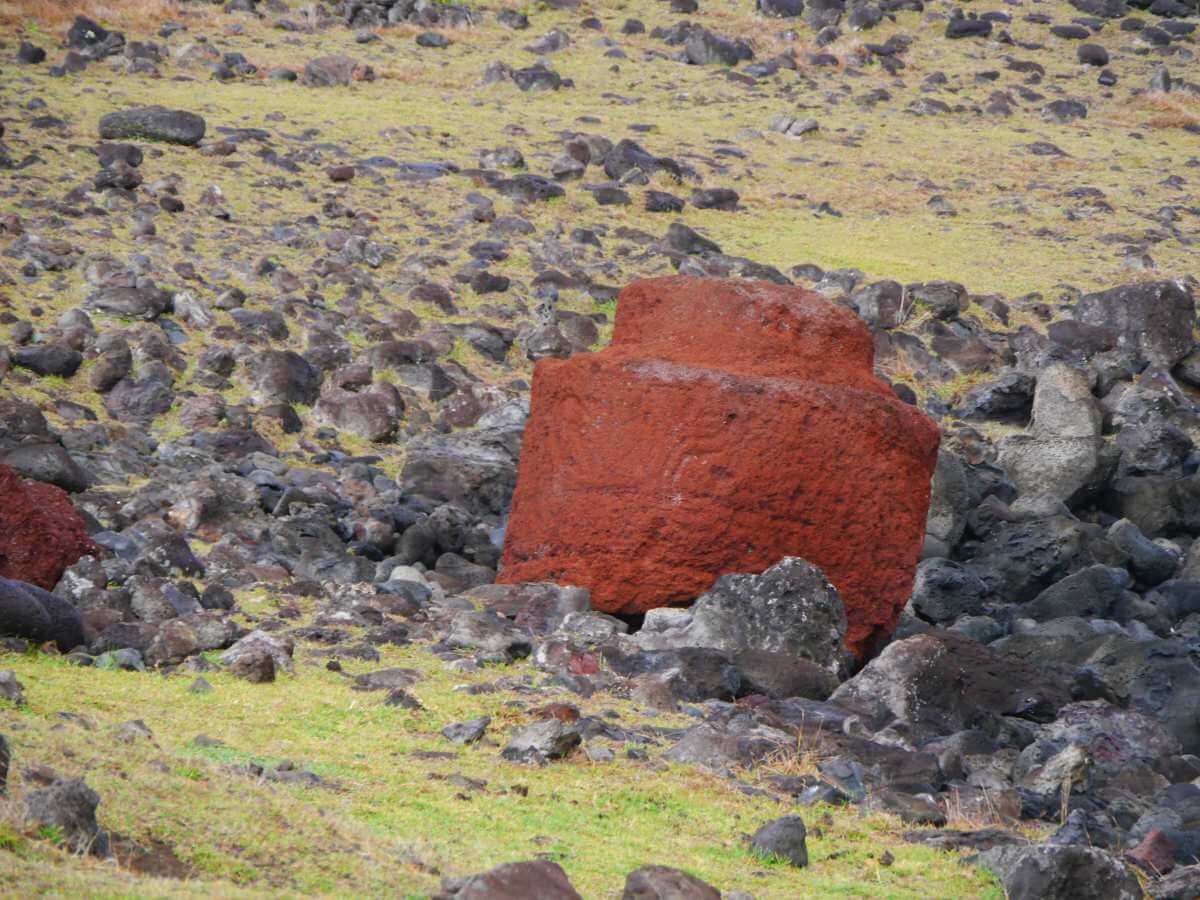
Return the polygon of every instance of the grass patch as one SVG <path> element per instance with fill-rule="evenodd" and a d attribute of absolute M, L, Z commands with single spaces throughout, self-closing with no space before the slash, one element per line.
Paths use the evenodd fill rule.
<path fill-rule="evenodd" d="M 541 769 L 501 761 L 498 748 L 509 728 L 526 721 L 521 694 L 506 690 L 471 695 L 461 688 L 502 678 L 540 678 L 525 664 L 466 675 L 449 671 L 423 648 L 387 649 L 382 665 L 414 668 L 423 675 L 411 691 L 425 707 L 415 714 L 382 705 L 382 694 L 353 692 L 345 676 L 324 670 L 317 659 L 299 660 L 296 675 L 268 685 L 252 685 L 217 674 L 206 675 L 216 692 L 192 695 L 189 677 L 87 670 L 52 657 L 3 657 L 26 686 L 27 707 L 0 712 L 0 727 L 14 745 L 14 772 L 31 763 L 48 764 L 65 774 L 82 774 L 103 799 L 98 813 L 103 827 L 142 842 L 168 842 L 207 889 L 373 895 L 399 891 L 422 897 L 435 890 L 443 873 L 463 874 L 506 861 L 545 855 L 561 863 L 584 896 L 611 896 L 631 869 L 654 861 L 679 866 L 727 890 L 742 889 L 761 897 L 829 896 L 894 897 L 947 896 L 1000 897 L 989 878 L 949 856 L 901 841 L 902 824 L 886 815 L 861 818 L 855 810 L 804 810 L 807 819 L 826 823 L 810 842 L 811 866 L 803 872 L 761 863 L 741 839 L 789 807 L 773 800 L 746 797 L 728 782 L 689 767 L 665 764 L 657 757 L 668 745 L 650 746 L 650 762 L 591 763 L 581 754 Z M 25 835 L 14 806 L 0 820 L 0 887 L 61 893 L 84 884 L 101 893 L 127 876 L 51 849 L 46 835 Z M 584 713 L 617 715 L 616 722 L 684 726 L 687 717 L 649 713 L 611 695 L 583 703 Z M 487 714 L 496 743 L 456 749 L 437 734 L 446 723 Z M 285 760 L 321 775 L 328 786 L 304 787 L 241 774 L 248 762 L 272 769 Z M 153 740 L 120 745 L 110 736 L 116 725 L 140 717 L 153 732 Z M 92 727 L 63 723 L 54 714 L 64 708 L 83 715 Z M 869 867 L 886 848 L 897 860 L 891 867 Z M 224 746 L 197 747 L 193 740 L 201 732 Z M 350 674 L 376 667 L 346 663 Z"/>

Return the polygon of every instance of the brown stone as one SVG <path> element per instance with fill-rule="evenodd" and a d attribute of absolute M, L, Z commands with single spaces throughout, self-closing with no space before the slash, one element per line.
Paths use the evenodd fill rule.
<path fill-rule="evenodd" d="M 724 573 L 763 571 L 784 556 L 801 556 L 823 569 L 843 597 L 849 622 L 847 645 L 860 655 L 891 632 L 910 591 L 924 532 L 939 435 L 932 421 L 897 399 L 873 371 L 874 344 L 860 319 L 806 290 L 763 282 L 673 277 L 636 282 L 620 293 L 613 345 L 601 352 L 538 362 L 500 578 L 501 582 L 547 581 L 589 587 L 594 608 L 613 613 L 641 613 L 656 607 L 689 603 Z"/>

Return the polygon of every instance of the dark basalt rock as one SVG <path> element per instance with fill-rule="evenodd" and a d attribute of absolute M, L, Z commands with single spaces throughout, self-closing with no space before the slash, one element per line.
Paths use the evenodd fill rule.
<path fill-rule="evenodd" d="M 131 140 L 148 140 L 190 146 L 198 145 L 206 133 L 206 122 L 201 116 L 183 110 L 170 110 L 160 106 L 149 106 L 111 113 L 101 118 L 99 125 L 99 134 L 101 138 L 112 141 Z"/>

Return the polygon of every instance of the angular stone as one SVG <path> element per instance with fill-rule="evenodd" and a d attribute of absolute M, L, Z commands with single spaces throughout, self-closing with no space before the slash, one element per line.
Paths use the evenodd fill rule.
<path fill-rule="evenodd" d="M 837 592 L 819 569 L 802 559 L 788 557 L 759 575 L 734 574 L 722 576 L 689 610 L 651 609 L 633 641 L 646 650 L 676 647 L 708 647 L 726 651 L 763 650 L 802 657 L 837 675 L 845 669 L 844 643 L 846 620 L 843 604 Z"/>
<path fill-rule="evenodd" d="M 448 740 L 457 744 L 472 744 L 482 739 L 491 720 L 489 716 L 482 717 L 448 725 L 441 730 L 441 734 Z"/>
<path fill-rule="evenodd" d="M 374 81 L 375 75 L 372 66 L 341 54 L 313 59 L 306 64 L 303 79 L 304 84 L 313 87 L 345 86 L 357 81 Z"/>
<path fill-rule="evenodd" d="M 632 613 L 689 601 L 724 573 L 761 571 L 785 556 L 800 556 L 821 568 L 837 588 L 847 609 L 849 647 L 859 654 L 890 633 L 908 596 L 925 529 L 939 431 L 924 416 L 902 402 L 872 373 L 874 342 L 859 318 L 804 290 L 761 282 L 677 277 L 637 282 L 620 294 L 614 343 L 604 351 L 536 364 L 533 403 L 506 540 L 501 582 L 550 581 L 587 586 L 600 611 Z"/>
<path fill-rule="evenodd" d="M 805 867 L 809 864 L 806 842 L 806 827 L 800 816 L 788 815 L 773 821 L 761 827 L 751 838 L 751 847 L 762 856 L 782 858 L 795 867 Z"/>
<path fill-rule="evenodd" d="M 501 754 L 504 759 L 516 762 L 541 764 L 564 757 L 581 743 L 581 735 L 577 727 L 563 722 L 555 718 L 547 718 L 519 729 L 513 736 Z"/>
<path fill-rule="evenodd" d="M 1034 722 L 1052 721 L 1058 709 L 1070 700 L 1067 685 L 1059 683 L 1038 667 L 1002 656 L 989 648 L 949 632 L 934 632 L 894 642 L 831 696 L 830 701 L 860 714 L 870 731 L 898 722 L 904 725 L 910 738 L 944 736 L 975 727 L 995 733 L 1004 719 L 1012 717 Z"/>
<path fill-rule="evenodd" d="M 1102 421 L 1100 412 L 1092 395 L 1090 381 L 1086 372 L 1064 364 L 1054 364 L 1039 372 L 1033 400 L 1031 428 L 1036 436 L 1044 438 L 1074 438 L 1095 437 L 1100 434 Z"/>
<path fill-rule="evenodd" d="M 1140 900 L 1144 895 L 1132 870 L 1118 859 L 1103 851 L 1081 846 L 1057 846 L 1044 844 L 1021 847 L 1001 847 L 989 850 L 980 855 L 979 861 L 999 877 L 1008 900 L 1075 900 L 1082 897 L 1105 898 L 1109 900 Z"/>
<path fill-rule="evenodd" d="M 516 482 L 517 457 L 520 450 L 525 412 L 515 404 L 485 414 L 474 429 L 444 435 L 438 434 L 422 435 L 407 444 L 402 480 L 405 493 L 416 494 L 435 500 L 457 502 L 474 512 L 499 514 L 508 508 Z M 541 580 L 547 579 L 506 579 L 510 581 Z"/>
<path fill-rule="evenodd" d="M 17 471 L 21 476 L 52 485 L 69 492 L 79 492 L 87 489 L 90 480 L 87 474 L 59 444 L 27 444 L 16 448 L 3 456 L 3 464 Z"/>
<path fill-rule="evenodd" d="M 67 779 L 58 778 L 47 788 L 30 791 L 26 797 L 26 820 L 30 825 L 53 828 L 73 852 L 103 857 L 109 856 L 109 840 L 97 823 L 95 814 L 100 798 L 81 778 Z"/>
<path fill-rule="evenodd" d="M 1109 329 L 1117 335 L 1117 348 L 1131 354 L 1139 361 L 1169 368 L 1182 359 L 1193 349 L 1192 332 L 1196 315 L 1194 299 L 1190 290 L 1182 281 L 1162 281 L 1130 284 L 1083 296 L 1075 306 L 1075 317 L 1083 323 Z"/>

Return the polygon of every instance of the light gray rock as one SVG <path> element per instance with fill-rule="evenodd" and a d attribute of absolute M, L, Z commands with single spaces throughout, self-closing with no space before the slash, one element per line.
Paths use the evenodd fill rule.
<path fill-rule="evenodd" d="M 275 635 L 259 630 L 254 630 L 228 648 L 220 657 L 220 664 L 232 668 L 238 665 L 243 658 L 259 652 L 264 652 L 271 657 L 277 669 L 289 672 L 293 671 L 292 657 L 294 650 L 294 645 L 290 638 Z"/>
<path fill-rule="evenodd" d="M 725 651 L 760 650 L 792 654 L 808 660 L 837 675 L 845 669 L 844 641 L 847 625 L 844 606 L 836 589 L 816 566 L 798 557 L 786 557 L 760 575 L 738 574 L 723 575 L 690 609 L 658 609 L 647 612 L 642 629 L 629 640 L 645 651 L 701 646 Z"/>
<path fill-rule="evenodd" d="M 1001 441 L 999 447 L 999 461 L 1024 497 L 1048 496 L 1068 503 L 1099 488 L 1113 473 L 1119 454 L 1101 439 L 1102 416 L 1091 391 L 1090 377 L 1085 371 L 1057 362 L 1039 373 L 1034 396 L 1030 434 L 1010 436 Z"/>
<path fill-rule="evenodd" d="M 443 642 L 452 649 L 479 651 L 486 655 L 509 661 L 527 657 L 532 651 L 532 641 L 528 633 L 514 626 L 501 616 L 491 612 L 480 612 L 472 610 L 463 610 L 454 614 L 443 633 Z"/>
<path fill-rule="evenodd" d="M 516 762 L 541 764 L 564 757 L 581 743 L 581 735 L 577 727 L 565 723 L 555 718 L 548 718 L 519 729 L 513 736 L 501 754 L 504 759 Z"/>
<path fill-rule="evenodd" d="M 1031 428 L 1032 433 L 1038 438 L 1088 438 L 1097 436 L 1101 433 L 1102 417 L 1091 391 L 1091 381 L 1086 371 L 1061 363 L 1055 363 L 1039 372 L 1034 395 Z"/>
<path fill-rule="evenodd" d="M 1048 496 L 1071 505 L 1100 489 L 1114 472 L 1119 459 L 1119 453 L 1098 437 L 1052 438 L 1039 438 L 1032 435 L 1014 435 L 1002 439 L 998 446 L 998 462 L 1005 470 L 1022 496 Z"/>

